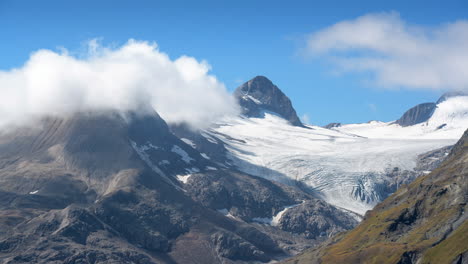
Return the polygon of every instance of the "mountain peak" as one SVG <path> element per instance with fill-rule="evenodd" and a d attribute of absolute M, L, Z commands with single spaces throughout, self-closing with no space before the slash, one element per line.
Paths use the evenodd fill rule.
<path fill-rule="evenodd" d="M 270 80 L 266 77 L 261 75 L 257 75 L 259 76 L 256 76 L 249 81 L 250 82 L 267 82 L 271 84 L 273 84 L 271 80 Z"/>
<path fill-rule="evenodd" d="M 259 117 L 263 116 L 264 111 L 269 111 L 277 113 L 287 120 L 293 125 L 302 127 L 304 126 L 299 119 L 295 110 L 292 106 L 290 99 L 270 80 L 264 76 L 257 76 L 238 87 L 235 91 L 234 94 L 242 109 L 243 114 L 249 117 Z"/>
<path fill-rule="evenodd" d="M 466 96 L 468 95 L 466 92 L 458 91 L 454 91 L 445 93 L 440 97 L 436 103 L 431 102 L 419 104 L 413 107 L 408 110 L 402 115 L 400 119 L 396 120 L 396 123 L 404 127 L 410 126 L 428 121 L 432 116 L 437 108 L 439 104 L 453 97 Z"/>

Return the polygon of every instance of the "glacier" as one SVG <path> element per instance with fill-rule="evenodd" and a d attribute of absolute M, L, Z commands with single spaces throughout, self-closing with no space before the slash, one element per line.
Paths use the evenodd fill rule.
<path fill-rule="evenodd" d="M 391 194 L 399 184 L 406 183 L 415 175 L 421 175 L 427 171 L 415 172 L 418 155 L 435 149 L 454 144 L 468 126 L 468 96 L 451 98 L 439 104 L 433 115 L 427 122 L 407 127 L 403 127 L 393 122 L 384 122 L 374 121 L 362 124 L 350 124 L 329 129 L 309 125 L 305 127 L 291 126 L 287 120 L 272 112 L 265 112 L 262 118 L 247 117 L 243 116 L 227 117 L 205 132 L 207 136 L 219 139 L 226 145 L 228 156 L 234 166 L 243 172 L 292 185 L 297 184 L 304 184 L 320 198 L 333 205 L 361 215 Z M 390 189 L 389 184 L 395 185 Z"/>

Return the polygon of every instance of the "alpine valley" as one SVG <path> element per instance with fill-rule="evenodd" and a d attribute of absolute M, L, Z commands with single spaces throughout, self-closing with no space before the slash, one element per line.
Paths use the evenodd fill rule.
<path fill-rule="evenodd" d="M 346 124 L 334 123 L 321 127 L 301 123 L 290 99 L 266 77 L 257 76 L 236 89 L 234 93 L 242 112 L 239 116 L 227 116 L 204 129 L 195 130 L 186 124 L 167 124 L 152 107 L 143 106 L 140 111 L 125 112 L 103 111 L 73 113 L 66 117 L 43 117 L 33 126 L 16 127 L 0 132 L 0 263 L 264 263 L 280 261 L 328 263 L 463 263 L 467 261 L 466 209 L 468 164 L 467 155 L 468 95 L 461 93 L 446 93 L 436 102 L 417 105 L 392 122 L 373 121 L 362 124 Z"/>

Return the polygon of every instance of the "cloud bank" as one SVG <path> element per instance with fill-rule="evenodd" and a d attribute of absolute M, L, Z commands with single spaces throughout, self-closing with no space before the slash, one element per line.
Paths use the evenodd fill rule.
<path fill-rule="evenodd" d="M 397 12 L 389 13 L 376 13 L 364 15 L 353 20 L 342 21 L 308 36 L 307 41 L 306 54 L 316 56 L 323 56 L 331 60 L 338 72 L 356 72 L 371 73 L 373 83 L 383 87 L 393 88 L 398 87 L 419 89 L 448 90 L 461 90 L 468 91 L 468 20 L 462 20 L 433 27 L 425 27 L 412 25 L 402 20 Z"/>
<path fill-rule="evenodd" d="M 210 65 L 204 61 L 200 62 L 191 57 L 185 56 L 172 60 L 164 53 L 159 51 L 156 44 L 141 41 L 129 40 L 126 44 L 115 49 L 106 48 L 98 45 L 96 41 L 89 41 L 87 52 L 84 56 L 72 56 L 65 50 L 58 52 L 47 50 L 35 51 L 21 68 L 0 72 L 0 127 L 11 124 L 20 124 L 42 116 L 57 115 L 61 116 L 82 111 L 116 110 L 120 111 L 139 110 L 141 106 L 149 103 L 168 123 L 178 123 L 185 122 L 194 127 L 202 127 L 225 115 L 235 114 L 239 111 L 237 105 L 222 83 L 209 73 Z"/>

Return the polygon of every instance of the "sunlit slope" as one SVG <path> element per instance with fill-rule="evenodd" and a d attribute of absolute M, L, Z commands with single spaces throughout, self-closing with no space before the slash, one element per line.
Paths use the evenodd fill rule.
<path fill-rule="evenodd" d="M 394 194 L 368 213 L 359 226 L 345 234 L 336 237 L 326 245 L 305 253 L 287 262 L 288 263 L 461 263 L 466 261 L 468 248 L 468 227 L 466 211 L 467 207 L 468 181 L 468 130 L 457 144 L 448 158 L 438 169 L 427 175 L 420 177 L 408 186 L 402 187 Z"/>
<path fill-rule="evenodd" d="M 418 154 L 456 143 L 457 138 L 453 137 L 453 132 L 442 134 L 436 138 L 426 138 L 395 136 L 395 138 L 369 138 L 353 134 L 354 130 L 346 131 L 344 127 L 338 131 L 314 126 L 307 128 L 292 126 L 284 119 L 273 113 L 265 112 L 263 118 L 232 118 L 226 120 L 211 131 L 211 135 L 219 138 L 226 144 L 232 163 L 244 172 L 275 180 L 292 184 L 296 181 L 304 183 L 312 188 L 326 201 L 332 204 L 357 213 L 363 214 L 389 195 L 397 188 L 399 184 L 407 182 L 412 176 L 406 172 L 415 170 Z"/>

